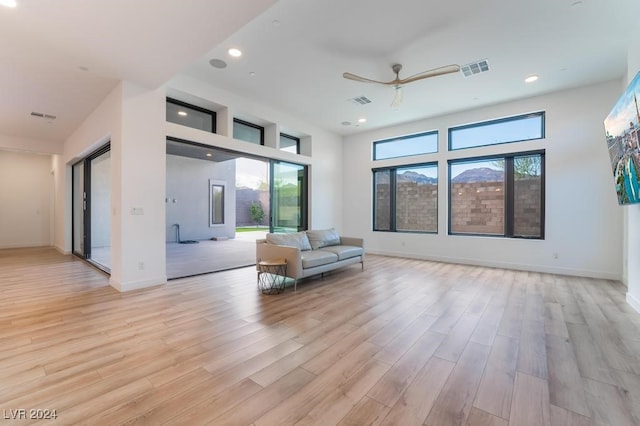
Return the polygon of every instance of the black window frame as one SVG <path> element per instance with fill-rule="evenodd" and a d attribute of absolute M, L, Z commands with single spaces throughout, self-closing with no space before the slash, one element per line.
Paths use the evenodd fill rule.
<path fill-rule="evenodd" d="M 177 105 L 183 107 L 192 109 L 205 114 L 211 115 L 211 129 L 212 127 L 211 133 L 217 133 L 217 115 L 215 111 L 207 109 L 202 107 L 178 100 L 174 98 L 166 97 L 166 103 Z M 179 123 L 175 123 L 175 124 L 183 125 Z M 204 131 L 206 130 L 198 129 Z"/>
<path fill-rule="evenodd" d="M 283 138 L 291 140 L 295 142 L 296 150 L 296 154 L 300 154 L 300 138 L 284 133 L 280 133 L 280 137 L 281 139 Z M 282 149 L 281 146 L 280 149 Z"/>
<path fill-rule="evenodd" d="M 544 110 L 535 112 L 523 114 L 491 120 L 475 123 L 456 126 L 448 128 L 448 151 L 454 151 L 478 148 L 497 145 L 535 140 L 540 140 L 545 138 L 546 126 L 546 115 Z M 541 119 L 540 137 L 512 140 L 494 143 L 455 148 L 452 147 L 452 133 L 458 130 L 464 130 L 502 123 L 517 121 L 533 117 L 540 117 Z"/>
<path fill-rule="evenodd" d="M 433 154 L 438 153 L 439 147 L 439 130 L 432 130 L 430 131 L 422 132 L 399 136 L 393 137 L 391 138 L 373 141 L 373 161 L 382 161 L 390 159 L 411 157 L 412 156 Z M 377 158 L 377 147 L 379 144 L 390 143 L 401 140 L 412 139 L 424 136 L 428 136 L 431 135 L 436 135 L 436 147 L 435 151 L 423 152 L 411 154 L 395 156 L 393 157 Z"/>
<path fill-rule="evenodd" d="M 251 127 L 260 131 L 260 145 L 264 146 L 265 142 L 265 131 L 264 127 L 244 120 L 233 117 L 233 123 L 235 123 L 243 125 L 249 127 Z M 254 142 L 246 141 L 245 142 L 252 143 Z M 236 139 L 239 140 L 243 140 L 241 139 Z M 231 136 L 235 139 L 235 137 Z"/>
<path fill-rule="evenodd" d="M 437 186 L 438 194 L 436 204 L 436 231 L 404 230 L 397 230 L 397 226 L 396 183 L 397 170 L 402 169 L 422 167 L 431 167 L 435 166 L 439 173 L 438 169 L 439 165 L 438 161 L 432 161 L 430 162 L 425 162 L 409 164 L 404 164 L 392 166 L 372 168 L 373 180 L 373 189 L 372 193 L 373 197 L 372 222 L 372 232 L 391 232 L 400 233 L 423 234 L 438 234 L 439 230 L 439 200 L 440 182 L 438 178 Z M 389 172 L 390 209 L 389 214 L 389 229 L 377 229 L 375 220 L 377 211 L 375 199 L 376 195 L 376 185 L 375 172 Z"/>
<path fill-rule="evenodd" d="M 451 159 L 447 160 L 448 204 L 448 219 L 447 227 L 448 235 L 453 236 L 467 236 L 482 237 L 509 238 L 531 240 L 545 240 L 545 222 L 546 208 L 545 203 L 546 181 L 545 149 L 541 150 L 536 150 L 471 157 Z M 452 232 L 451 228 L 452 216 L 452 187 L 451 166 L 454 164 L 489 160 L 505 160 L 505 166 L 504 174 L 505 178 L 505 189 L 504 193 L 505 203 L 504 210 L 505 214 L 504 221 L 505 227 L 503 235 L 495 234 L 470 233 Z M 514 158 L 521 157 L 531 156 L 534 155 L 541 155 L 540 173 L 541 181 L 541 200 L 540 237 L 514 235 L 514 226 L 515 218 L 514 216 L 515 204 L 514 194 L 515 182 L 513 163 Z"/>

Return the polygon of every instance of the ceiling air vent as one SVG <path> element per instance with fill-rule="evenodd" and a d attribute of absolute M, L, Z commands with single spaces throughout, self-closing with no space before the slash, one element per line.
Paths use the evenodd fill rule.
<path fill-rule="evenodd" d="M 57 117 L 54 115 L 46 114 L 38 112 L 32 112 L 29 114 L 33 117 L 35 117 L 43 119 L 50 121 L 55 120 Z"/>
<path fill-rule="evenodd" d="M 357 105 L 364 105 L 368 104 L 372 102 L 371 100 L 364 96 L 361 96 L 357 97 L 349 99 L 349 101 Z"/>
<path fill-rule="evenodd" d="M 486 59 L 474 62 L 462 66 L 461 71 L 465 77 L 469 77 L 473 75 L 489 71 L 489 66 L 488 61 Z"/>

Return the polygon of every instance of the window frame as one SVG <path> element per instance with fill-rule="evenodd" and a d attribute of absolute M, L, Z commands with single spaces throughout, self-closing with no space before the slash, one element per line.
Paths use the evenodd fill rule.
<path fill-rule="evenodd" d="M 174 98 L 166 97 L 166 103 L 168 103 L 195 110 L 202 113 L 207 114 L 211 116 L 211 133 L 217 133 L 217 114 L 215 111 L 211 110 L 181 101 Z M 187 126 L 185 127 L 194 128 L 198 130 L 205 131 L 207 130 L 198 129 L 194 127 Z M 179 123 L 175 123 L 175 124 L 183 125 Z"/>
<path fill-rule="evenodd" d="M 291 140 L 295 142 L 296 150 L 295 154 L 300 154 L 300 138 L 284 133 L 280 133 L 280 140 L 283 138 Z M 281 146 L 279 145 L 278 144 L 279 150 L 283 150 Z"/>
<path fill-rule="evenodd" d="M 226 189 L 226 183 L 218 181 L 213 180 L 209 180 L 209 227 L 216 227 L 225 225 L 225 219 Z M 217 219 L 216 213 L 219 209 L 216 209 L 216 201 L 215 190 L 221 188 L 221 193 L 220 202 L 221 206 L 220 211 L 221 216 L 220 221 L 215 220 Z"/>
<path fill-rule="evenodd" d="M 471 157 L 451 159 L 447 160 L 447 174 L 448 208 L 447 227 L 448 235 L 453 236 L 466 236 L 483 237 L 506 238 L 529 240 L 545 240 L 545 222 L 546 208 L 545 203 L 546 181 L 546 170 L 545 149 L 536 150 Z M 466 163 L 478 161 L 486 161 L 488 160 L 505 160 L 505 165 L 504 176 L 505 180 L 504 185 L 504 196 L 505 200 L 504 209 L 504 235 L 493 234 L 452 232 L 452 188 L 451 165 L 459 163 Z M 515 218 L 514 214 L 515 204 L 515 179 L 513 164 L 514 158 L 519 157 L 533 156 L 534 155 L 541 155 L 540 175 L 541 183 L 540 206 L 541 210 L 540 221 L 540 236 L 536 237 L 514 235 L 514 226 Z"/>
<path fill-rule="evenodd" d="M 538 111 L 529 113 L 495 119 L 474 123 L 451 127 L 448 128 L 447 135 L 448 151 L 454 151 L 506 144 L 520 142 L 545 139 L 546 127 L 546 116 L 545 111 Z M 541 120 L 540 127 L 540 137 L 511 140 L 507 141 L 456 148 L 452 148 L 452 133 L 458 130 L 462 130 L 487 126 L 496 124 L 512 122 L 530 118 L 539 116 Z"/>
<path fill-rule="evenodd" d="M 430 130 L 430 131 L 414 133 L 390 138 L 373 141 L 373 150 L 372 155 L 373 161 L 382 161 L 392 159 L 403 158 L 420 155 L 425 155 L 438 153 L 439 149 L 439 130 Z M 429 136 L 432 135 L 436 135 L 435 151 L 423 152 L 416 153 L 404 155 L 392 156 L 394 157 L 377 158 L 377 146 L 386 143 L 390 143 L 401 140 L 412 139 L 424 136 Z"/>
<path fill-rule="evenodd" d="M 397 209 L 396 178 L 398 169 L 406 169 L 422 167 L 435 167 L 437 172 L 435 176 L 439 175 L 439 166 L 438 161 L 432 161 L 430 162 L 425 162 L 382 167 L 372 168 L 373 183 L 372 197 L 373 195 L 372 222 L 372 232 L 390 232 L 399 233 L 422 234 L 438 234 L 439 230 L 439 204 L 440 182 L 439 177 L 436 186 L 437 190 L 435 219 L 436 227 L 435 231 L 405 230 L 397 230 Z M 377 211 L 375 199 L 376 197 L 376 189 L 375 172 L 389 172 L 390 198 L 389 225 L 389 229 L 377 229 L 375 220 Z"/>
<path fill-rule="evenodd" d="M 242 125 L 256 129 L 260 131 L 260 144 L 258 145 L 264 146 L 265 142 L 265 131 L 264 127 L 235 117 L 233 119 L 233 123 L 241 124 Z M 252 143 L 255 144 L 255 143 L 248 141 L 240 139 L 236 139 L 232 134 L 233 139 L 240 140 L 248 143 Z"/>

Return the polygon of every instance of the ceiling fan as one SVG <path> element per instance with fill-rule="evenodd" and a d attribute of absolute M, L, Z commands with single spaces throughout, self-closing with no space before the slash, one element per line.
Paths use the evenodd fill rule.
<path fill-rule="evenodd" d="M 366 83 L 375 83 L 393 87 L 396 91 L 394 99 L 391 105 L 394 108 L 398 107 L 402 101 L 402 86 L 409 83 L 423 79 L 453 73 L 460 71 L 460 66 L 456 64 L 452 64 L 436 68 L 419 73 L 402 79 L 398 76 L 402 68 L 402 64 L 394 64 L 391 68 L 396 75 L 395 79 L 387 82 L 375 80 L 363 77 L 347 72 L 343 73 L 343 78 Z"/>

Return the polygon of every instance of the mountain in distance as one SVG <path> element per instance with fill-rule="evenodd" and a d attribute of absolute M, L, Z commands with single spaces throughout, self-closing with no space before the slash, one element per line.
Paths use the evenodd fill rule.
<path fill-rule="evenodd" d="M 437 179 L 430 177 L 424 175 L 413 171 L 407 171 L 397 176 L 397 182 L 414 182 L 420 184 L 437 184 Z"/>
<path fill-rule="evenodd" d="M 485 182 L 502 182 L 504 179 L 504 172 L 501 170 L 497 170 L 485 167 L 481 167 L 483 168 L 470 169 L 463 172 L 451 180 L 454 183 L 462 183 Z"/>
<path fill-rule="evenodd" d="M 470 169 L 463 172 L 451 180 L 454 183 L 492 182 L 502 182 L 504 179 L 504 171 L 484 167 L 482 168 Z M 414 182 L 420 184 L 437 184 L 437 179 L 412 171 L 407 171 L 397 175 L 397 182 Z M 377 178 L 377 184 L 388 184 L 389 182 L 387 174 L 379 174 Z"/>

